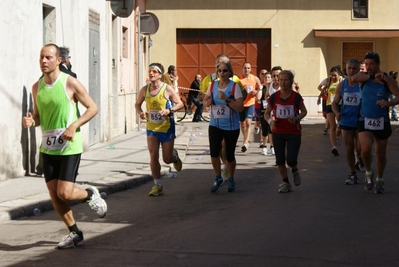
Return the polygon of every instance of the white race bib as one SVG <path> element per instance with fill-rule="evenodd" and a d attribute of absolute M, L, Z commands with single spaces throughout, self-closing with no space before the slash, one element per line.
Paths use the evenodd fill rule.
<path fill-rule="evenodd" d="M 231 118 L 230 117 L 229 107 L 225 105 L 212 105 L 212 114 L 215 119 Z"/>
<path fill-rule="evenodd" d="M 335 95 L 336 94 L 330 96 L 330 102 L 333 103 Z"/>
<path fill-rule="evenodd" d="M 383 130 L 384 128 L 384 117 L 382 117 L 380 118 L 373 119 L 369 118 L 365 118 L 365 126 L 364 124 L 365 129 L 372 130 Z"/>
<path fill-rule="evenodd" d="M 253 87 L 254 86 L 248 86 L 246 87 L 247 93 L 250 93 L 252 91 Z"/>
<path fill-rule="evenodd" d="M 265 110 L 267 107 L 267 101 L 266 100 L 262 100 L 262 103 Z"/>
<path fill-rule="evenodd" d="M 62 128 L 58 129 L 50 130 L 44 132 L 42 136 L 42 145 L 45 149 L 50 150 L 56 150 L 65 149 L 68 145 L 68 141 L 64 140 L 61 138 L 63 133 L 65 132 L 66 128 Z"/>
<path fill-rule="evenodd" d="M 165 122 L 165 117 L 160 114 L 160 110 L 151 110 L 148 112 L 149 118 L 149 120 L 151 123 L 160 124 L 164 122 Z"/>
<path fill-rule="evenodd" d="M 286 119 L 290 117 L 294 117 L 295 116 L 294 111 L 294 106 L 292 105 L 283 105 L 277 104 L 276 107 L 276 115 L 275 113 L 276 118 L 281 119 Z"/>
<path fill-rule="evenodd" d="M 343 97 L 343 101 L 344 105 L 353 106 L 359 106 L 360 102 L 360 94 L 359 92 L 355 93 L 347 93 L 345 92 Z"/>

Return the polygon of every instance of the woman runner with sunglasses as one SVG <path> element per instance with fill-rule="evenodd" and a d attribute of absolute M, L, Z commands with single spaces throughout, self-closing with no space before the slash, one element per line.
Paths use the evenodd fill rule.
<path fill-rule="evenodd" d="M 231 63 L 228 61 L 220 61 L 216 67 L 219 80 L 212 82 L 208 88 L 203 101 L 204 107 L 211 107 L 211 117 L 209 127 L 209 139 L 211 160 L 215 175 L 214 183 L 211 189 L 212 194 L 219 191 L 224 182 L 221 175 L 221 165 L 219 157 L 221 150 L 221 146 L 223 139 L 225 142 L 225 147 L 228 175 L 227 181 L 228 185 L 227 192 L 235 192 L 235 187 L 234 174 L 236 165 L 235 154 L 235 149 L 240 132 L 239 112 L 243 110 L 243 97 L 239 85 L 229 79 L 234 75 Z"/>
<path fill-rule="evenodd" d="M 159 155 L 159 147 L 161 144 L 162 150 L 162 155 L 163 161 L 167 164 L 173 163 L 174 167 L 177 171 L 181 171 L 182 167 L 182 162 L 179 157 L 176 149 L 174 149 L 175 129 L 175 123 L 173 117 L 173 112 L 183 108 L 183 103 L 173 87 L 161 81 L 164 71 L 164 67 L 159 63 L 152 63 L 149 67 L 149 77 L 150 83 L 140 89 L 135 106 L 137 112 L 142 120 L 147 120 L 147 143 L 150 156 L 150 166 L 153 179 L 154 179 L 154 185 L 148 196 L 156 196 L 163 195 L 163 188 L 161 182 Z M 141 108 L 141 106 L 144 101 L 146 102 L 146 113 Z M 172 101 L 174 104 L 172 107 Z"/>

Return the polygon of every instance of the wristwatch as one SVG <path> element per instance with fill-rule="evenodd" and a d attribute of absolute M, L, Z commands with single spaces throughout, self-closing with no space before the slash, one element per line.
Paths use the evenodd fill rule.
<path fill-rule="evenodd" d="M 229 104 L 232 100 L 229 98 L 228 98 L 225 100 L 226 104 Z"/>
<path fill-rule="evenodd" d="M 174 110 L 173 112 L 172 108 L 169 108 L 170 114 L 173 114 Z"/>

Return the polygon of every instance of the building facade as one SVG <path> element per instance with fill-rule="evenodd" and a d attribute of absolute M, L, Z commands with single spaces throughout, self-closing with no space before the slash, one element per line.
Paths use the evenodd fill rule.
<path fill-rule="evenodd" d="M 0 124 L 2 128 L 0 135 L 1 144 L 0 149 L 0 180 L 33 174 L 38 163 L 38 150 L 41 140 L 41 128 L 23 129 L 21 121 L 22 117 L 33 110 L 31 87 L 41 76 L 39 65 L 39 54 L 42 46 L 49 43 L 69 47 L 73 70 L 99 107 L 99 113 L 88 123 L 82 127 L 85 148 L 94 144 L 137 129 L 137 118 L 134 108 L 138 88 L 142 85 L 138 70 L 147 64 L 146 60 L 145 38 L 137 38 L 138 16 L 145 11 L 145 0 L 134 0 L 134 10 L 128 18 L 119 18 L 112 13 L 110 1 L 102 0 L 61 0 L 18 0 L 16 1 L 4 1 L 0 10 L 0 29 L 4 38 L 0 43 L 0 50 L 2 54 L 2 61 L 0 75 L 0 94 L 2 101 L 0 116 Z M 79 106 L 80 111 L 84 113 L 84 106 Z"/>
<path fill-rule="evenodd" d="M 310 116 L 317 116 L 322 108 L 316 105 L 316 99 L 318 94 L 317 87 L 321 80 L 326 78 L 331 67 L 341 65 L 344 69 L 345 62 L 351 58 L 363 59 L 366 52 L 373 50 L 381 55 L 381 69 L 386 71 L 399 70 L 399 28 L 397 12 L 399 8 L 399 1 L 389 0 L 372 1 L 368 0 L 325 0 L 317 1 L 295 0 L 259 0 L 243 1 L 239 0 L 201 1 L 192 0 L 180 1 L 147 0 L 147 10 L 157 15 L 160 25 L 159 30 L 153 38 L 153 60 L 167 65 L 177 65 L 180 86 L 188 87 L 197 73 L 204 75 L 214 72 L 214 60 L 216 55 L 223 52 L 230 56 L 236 74 L 242 74 L 241 65 L 245 62 L 250 62 L 253 67 L 253 73 L 258 74 L 260 69 L 265 68 L 269 71 L 272 66 L 281 66 L 285 69 L 294 70 L 300 86 L 300 92 L 304 98 Z"/>

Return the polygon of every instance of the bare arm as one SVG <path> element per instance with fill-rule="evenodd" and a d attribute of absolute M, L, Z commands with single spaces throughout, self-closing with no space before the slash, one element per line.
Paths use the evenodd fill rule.
<path fill-rule="evenodd" d="M 40 125 L 40 118 L 39 113 L 37 108 L 36 99 L 38 88 L 38 82 L 36 82 L 32 87 L 32 96 L 34 101 L 33 102 L 34 104 L 33 113 L 32 115 L 29 111 L 26 117 L 25 115 L 22 120 L 23 126 L 24 128 L 35 127 Z"/>
<path fill-rule="evenodd" d="M 86 123 L 95 116 L 98 112 L 98 108 L 96 104 L 86 90 L 82 84 L 76 79 L 72 77 L 68 77 L 66 83 L 67 91 L 72 101 L 79 102 L 86 108 L 86 111 L 75 121 L 71 123 L 63 134 L 62 138 L 65 140 L 69 140 L 73 141 L 73 138 L 77 129 Z"/>
<path fill-rule="evenodd" d="M 146 120 L 146 113 L 144 112 L 143 111 L 141 107 L 143 102 L 144 102 L 145 98 L 146 88 L 146 86 L 145 86 L 141 88 L 138 94 L 138 96 L 136 100 L 135 107 L 136 111 L 139 115 L 142 120 Z"/>
<path fill-rule="evenodd" d="M 333 102 L 331 104 L 332 109 L 337 119 L 337 121 L 340 121 L 341 117 L 341 113 L 338 105 L 341 99 L 341 93 L 343 84 L 342 82 L 337 85 L 335 94 Z"/>

